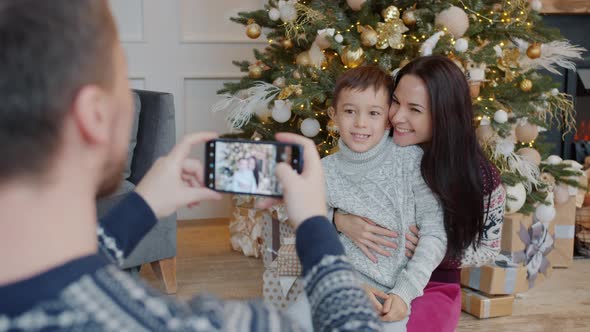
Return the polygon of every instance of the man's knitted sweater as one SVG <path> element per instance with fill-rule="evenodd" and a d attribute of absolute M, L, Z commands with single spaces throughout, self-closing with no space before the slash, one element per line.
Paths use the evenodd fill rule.
<path fill-rule="evenodd" d="M 447 242 L 441 206 L 424 181 L 420 169 L 422 150 L 416 146 L 404 147 L 397 146 L 386 133 L 377 146 L 364 153 L 358 153 L 349 149 L 341 140 L 339 146 L 341 151 L 322 159 L 326 179 L 329 208 L 367 218 L 381 226 L 402 234 L 413 224 L 420 228 L 420 242 L 411 261 L 405 255 L 403 235 L 397 238 L 398 249 L 389 249 L 392 255 L 388 257 L 380 256 L 377 265 L 368 259 L 355 243 L 343 234 L 339 237 L 353 266 L 361 273 L 361 280 L 384 291 L 398 295 L 405 301 L 409 308 L 412 300 L 421 295 L 433 271 L 445 256 Z"/>

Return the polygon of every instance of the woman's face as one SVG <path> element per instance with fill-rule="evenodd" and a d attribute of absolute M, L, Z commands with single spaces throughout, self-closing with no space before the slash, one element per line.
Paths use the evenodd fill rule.
<path fill-rule="evenodd" d="M 428 92 L 426 85 L 420 78 L 414 75 L 408 74 L 402 77 L 395 90 L 392 97 L 392 102 L 389 111 L 389 119 L 394 130 L 394 141 L 397 145 L 406 146 L 427 143 L 432 139 L 432 116 Z"/>

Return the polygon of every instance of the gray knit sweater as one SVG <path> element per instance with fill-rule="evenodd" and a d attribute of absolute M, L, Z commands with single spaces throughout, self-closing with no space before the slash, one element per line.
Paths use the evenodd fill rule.
<path fill-rule="evenodd" d="M 380 256 L 377 264 L 370 261 L 352 240 L 341 233 L 340 239 L 352 264 L 361 274 L 361 280 L 386 292 L 400 296 L 410 308 L 411 301 L 422 294 L 432 272 L 444 258 L 447 242 L 441 206 L 424 181 L 420 169 L 422 150 L 416 146 L 404 147 L 397 146 L 390 137 L 386 134 L 377 146 L 364 153 L 357 153 L 349 149 L 341 140 L 339 143 L 340 151 L 322 159 L 327 188 L 327 200 L 330 209 L 367 218 L 381 226 L 398 232 L 401 236 L 396 239 L 398 249 L 388 249 L 393 256 L 388 257 Z M 413 257 L 410 261 L 405 255 L 404 235 L 413 223 L 420 228 L 421 239 Z"/>

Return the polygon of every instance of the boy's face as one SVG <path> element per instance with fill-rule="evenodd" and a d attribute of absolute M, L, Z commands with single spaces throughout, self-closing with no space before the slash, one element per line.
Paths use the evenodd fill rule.
<path fill-rule="evenodd" d="M 248 170 L 249 168 L 249 164 L 247 159 L 240 159 L 238 162 L 238 166 L 239 170 Z"/>
<path fill-rule="evenodd" d="M 330 115 L 335 122 L 339 129 L 341 138 L 348 148 L 359 153 L 365 152 L 376 146 L 383 137 L 385 131 L 390 128 L 389 122 L 387 117 L 389 106 L 389 96 L 385 88 L 380 88 L 377 92 L 372 86 L 363 91 L 348 89 L 341 90 L 337 105 Z"/>

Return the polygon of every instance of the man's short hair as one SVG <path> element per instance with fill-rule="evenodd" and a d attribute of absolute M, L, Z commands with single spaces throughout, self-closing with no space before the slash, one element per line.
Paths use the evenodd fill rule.
<path fill-rule="evenodd" d="M 117 31 L 106 0 L 1 0 L 0 5 L 0 172 L 0 182 L 19 176 L 42 175 L 51 165 L 52 160 L 59 147 L 64 118 L 80 88 L 93 83 L 109 90 L 114 82 L 114 46 L 117 39 Z"/>
<path fill-rule="evenodd" d="M 332 107 L 336 108 L 342 90 L 347 89 L 358 91 L 364 91 L 370 87 L 377 91 L 382 88 L 385 89 L 389 97 L 389 103 L 394 90 L 394 81 L 391 75 L 390 75 L 378 67 L 370 65 L 366 65 L 351 69 L 345 72 L 337 78 L 332 99 Z"/>

